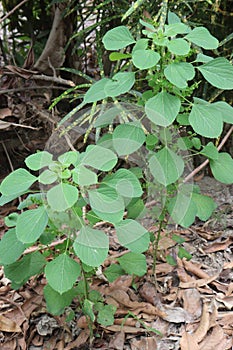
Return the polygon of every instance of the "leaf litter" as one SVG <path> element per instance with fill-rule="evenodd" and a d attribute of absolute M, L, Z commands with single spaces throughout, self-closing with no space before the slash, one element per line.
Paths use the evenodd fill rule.
<path fill-rule="evenodd" d="M 114 304 L 117 308 L 113 326 L 106 326 L 94 325 L 94 333 L 97 335 L 90 348 L 89 341 L 90 334 L 85 316 L 78 310 L 78 304 L 76 299 L 62 316 L 53 316 L 48 314 L 43 296 L 43 288 L 45 284 L 45 280 L 42 275 L 37 278 L 31 278 L 28 283 L 17 291 L 11 289 L 9 280 L 5 278 L 3 268 L 0 272 L 0 349 L 5 350 L 27 349 L 32 350 L 52 349 L 65 350 L 77 349 L 156 350 L 178 349 L 185 350 L 225 350 L 232 349 L 233 343 L 233 305 L 232 212 L 228 207 L 227 221 L 225 217 L 223 226 L 219 217 L 216 225 L 214 218 L 208 223 L 197 222 L 191 229 L 169 230 L 163 232 L 157 259 L 156 274 L 156 286 L 153 282 L 151 265 L 152 261 L 150 248 L 147 253 L 148 274 L 140 278 L 127 275 L 122 275 L 111 283 L 97 276 L 93 281 L 91 288 L 100 292 L 103 296 L 106 304 Z M 184 247 L 194 256 L 190 261 L 176 257 L 177 265 L 172 267 L 166 261 L 166 255 L 171 253 L 176 256 L 177 247 L 175 242 L 170 237 L 175 233 L 185 238 Z M 113 229 L 106 226 L 106 231 L 110 237 L 111 247 L 108 258 L 103 266 L 103 270 L 119 257 L 126 253 L 120 249 Z M 75 316 L 71 321 L 66 320 L 72 310 Z M 149 230 L 156 233 L 156 226 L 152 225 Z M 0 236 L 4 231 L 4 225 L 2 221 Z"/>

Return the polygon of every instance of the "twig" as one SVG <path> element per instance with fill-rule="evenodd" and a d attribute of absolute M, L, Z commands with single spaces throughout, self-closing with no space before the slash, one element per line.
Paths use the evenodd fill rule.
<path fill-rule="evenodd" d="M 40 80 L 52 82 L 59 84 L 65 85 L 73 87 L 75 87 L 75 83 L 73 81 L 64 79 L 59 77 L 50 76 L 44 75 L 33 75 L 32 78 L 36 80 Z"/>
<path fill-rule="evenodd" d="M 10 166 L 11 171 L 13 172 L 14 170 L 10 157 L 6 147 L 4 141 L 1 142 L 5 153 L 9 164 Z"/>
<path fill-rule="evenodd" d="M 19 88 L 7 89 L 3 90 L 3 88 L 0 92 L 0 95 L 5 94 L 19 92 L 27 90 L 32 90 L 43 89 L 47 89 L 49 88 L 54 89 L 65 90 L 68 88 L 56 86 L 50 85 L 52 86 L 48 86 L 42 85 L 44 86 L 34 85 L 36 86 L 31 86 Z"/>
<path fill-rule="evenodd" d="M 192 178 L 201 170 L 209 163 L 209 159 L 206 159 L 206 160 L 190 173 L 183 181 L 183 183 L 185 183 L 189 181 Z M 222 140 L 218 147 L 217 146 L 218 151 L 221 150 L 221 149 L 228 139 L 233 131 L 233 126 L 231 126 L 227 133 Z"/>
<path fill-rule="evenodd" d="M 24 0 L 18 4 L 10 11 L 2 18 L 0 19 L 0 23 L 2 22 L 10 16 L 18 9 L 24 4 L 28 1 L 30 0 Z"/>
<path fill-rule="evenodd" d="M 29 71 L 25 69 L 20 69 L 24 72 L 22 73 L 30 73 L 31 75 L 26 78 L 20 74 L 21 73 L 11 71 L 9 72 L 4 72 L 5 75 L 14 76 L 19 76 L 26 79 L 27 80 L 31 79 L 30 80 L 34 79 L 35 80 L 39 80 L 46 81 L 54 83 L 68 86 L 75 87 L 75 83 L 73 81 L 64 79 L 60 77 L 55 77 L 47 75 L 42 75 L 44 74 L 39 75 L 37 74 L 33 74 L 34 72 Z"/>

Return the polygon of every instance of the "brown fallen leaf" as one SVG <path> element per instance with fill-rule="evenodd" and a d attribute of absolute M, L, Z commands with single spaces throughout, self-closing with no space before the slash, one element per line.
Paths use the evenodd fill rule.
<path fill-rule="evenodd" d="M 228 237 L 225 241 L 220 242 L 216 242 L 203 249 L 206 253 L 211 253 L 227 249 L 232 243 L 233 239 L 232 237 Z"/>
<path fill-rule="evenodd" d="M 102 328 L 107 330 L 110 331 L 115 332 L 119 332 L 123 331 L 125 333 L 130 333 L 134 334 L 147 332 L 145 328 L 140 328 L 128 326 L 112 325 L 113 326 L 103 327 L 102 325 Z"/>
<path fill-rule="evenodd" d="M 181 350 L 200 350 L 199 346 L 192 334 L 190 334 L 185 331 L 182 336 L 180 342 L 180 346 Z"/>
<path fill-rule="evenodd" d="M 13 332 L 11 333 L 18 332 L 16 333 L 22 332 L 22 331 L 19 325 L 13 320 L 6 317 L 2 315 L 0 315 L 0 330 L 6 332 Z"/>
<path fill-rule="evenodd" d="M 123 350 L 125 341 L 125 333 L 122 331 L 116 333 L 115 334 L 111 339 L 109 343 L 109 347 L 112 349 L 119 350 Z"/>
<path fill-rule="evenodd" d="M 152 315 L 158 316 L 164 318 L 166 317 L 166 314 L 164 310 L 159 306 L 162 306 L 155 303 L 153 304 L 145 302 L 131 301 L 128 294 L 125 291 L 121 290 L 115 290 L 111 292 L 110 296 L 113 298 L 118 302 L 133 311 L 134 314 L 137 315 L 141 312 L 143 312 Z"/>
<path fill-rule="evenodd" d="M 223 350 L 232 349 L 226 344 L 229 344 L 228 340 L 226 336 L 223 331 L 219 325 L 216 325 L 199 345 L 200 346 L 200 350 Z"/>
<path fill-rule="evenodd" d="M 65 350 L 70 350 L 75 348 L 79 348 L 80 347 L 86 343 L 90 335 L 90 333 L 89 329 L 85 329 L 84 331 L 83 329 L 76 339 L 68 344 L 64 349 Z"/>
<path fill-rule="evenodd" d="M 194 280 L 187 282 L 180 282 L 179 287 L 182 288 L 194 288 L 201 287 L 207 285 L 217 279 L 219 275 L 219 273 L 213 276 L 209 276 L 208 278 L 204 278 L 196 280 Z"/>
<path fill-rule="evenodd" d="M 181 296 L 183 300 L 183 307 L 188 313 L 192 315 L 194 319 L 198 319 L 201 315 L 202 306 L 201 299 L 201 295 L 197 289 L 191 288 L 193 289 L 189 289 L 181 290 Z"/>
<path fill-rule="evenodd" d="M 200 322 L 198 327 L 194 333 L 193 336 L 196 342 L 198 343 L 202 341 L 206 335 L 209 329 L 209 321 L 210 317 L 208 309 L 208 304 L 209 303 L 205 302 L 203 304 L 202 314 Z"/>
<path fill-rule="evenodd" d="M 229 261 L 231 262 L 225 262 L 223 268 L 224 269 L 232 269 L 233 267 L 233 261 Z"/>
<path fill-rule="evenodd" d="M 216 300 L 224 304 L 227 310 L 231 310 L 233 306 L 233 295 L 231 296 L 227 296 L 220 298 L 221 297 L 216 297 Z"/>
<path fill-rule="evenodd" d="M 157 348 L 157 342 L 155 337 L 144 337 L 140 340 L 132 339 L 131 344 L 131 349 L 134 350 L 156 350 Z"/>
<path fill-rule="evenodd" d="M 11 116 L 12 114 L 12 113 L 11 109 L 7 108 L 1 108 L 0 111 L 0 119 L 3 119 L 7 116 Z"/>

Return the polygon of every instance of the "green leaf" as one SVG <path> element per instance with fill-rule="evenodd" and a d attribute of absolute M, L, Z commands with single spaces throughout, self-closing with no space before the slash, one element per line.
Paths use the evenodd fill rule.
<path fill-rule="evenodd" d="M 17 220 L 19 216 L 19 214 L 15 212 L 14 212 L 12 213 L 11 213 L 7 216 L 5 217 L 4 222 L 6 226 L 11 227 L 15 227 L 17 222 Z"/>
<path fill-rule="evenodd" d="M 125 207 L 123 198 L 112 188 L 106 186 L 96 190 L 92 190 L 88 191 L 90 203 L 92 209 L 101 219 L 109 222 L 116 223 L 122 220 L 123 218 Z"/>
<path fill-rule="evenodd" d="M 217 160 L 210 160 L 210 167 L 212 172 L 215 179 L 225 184 L 232 184 L 233 182 L 233 160 L 231 156 L 227 153 L 223 152 L 220 152 Z"/>
<path fill-rule="evenodd" d="M 109 246 L 109 239 L 107 235 L 103 231 L 99 230 L 93 229 L 87 226 L 83 226 L 77 236 L 73 245 L 75 253 L 81 260 L 85 264 L 96 267 L 100 266 L 106 258 L 108 254 Z"/>
<path fill-rule="evenodd" d="M 55 182 L 58 178 L 58 175 L 54 172 L 48 169 L 44 170 L 39 176 L 38 181 L 42 184 L 51 184 Z"/>
<path fill-rule="evenodd" d="M 79 196 L 79 193 L 77 188 L 69 184 L 63 183 L 61 183 L 51 188 L 47 193 L 47 198 L 49 206 L 54 210 L 60 212 L 72 207 L 77 201 Z"/>
<path fill-rule="evenodd" d="M 80 165 L 79 166 L 72 170 L 72 178 L 75 183 L 80 185 L 81 186 L 90 186 L 90 185 L 98 183 L 98 178 L 96 174 L 92 171 L 84 166 Z"/>
<path fill-rule="evenodd" d="M 109 186 L 115 189 L 121 196 L 126 197 L 132 198 L 135 197 L 140 197 L 143 193 L 140 182 L 139 181 L 135 175 L 130 171 L 126 169 L 120 169 L 115 173 L 107 176 L 103 179 L 102 184 Z"/>
<path fill-rule="evenodd" d="M 97 102 L 97 101 L 105 99 L 107 96 L 105 89 L 106 84 L 111 80 L 107 78 L 103 78 L 95 83 L 89 88 L 84 97 L 84 103 L 90 103 Z"/>
<path fill-rule="evenodd" d="M 149 245 L 150 239 L 149 233 L 144 227 L 134 220 L 128 219 L 125 220 L 115 225 L 116 233 L 120 244 L 135 253 L 141 253 L 147 250 Z"/>
<path fill-rule="evenodd" d="M 179 98 L 168 93 L 164 91 L 151 98 L 146 102 L 145 107 L 145 111 L 147 116 L 151 121 L 157 125 L 163 126 L 166 127 L 172 124 L 179 112 L 181 104 L 181 102 Z"/>
<path fill-rule="evenodd" d="M 144 69 L 148 69 L 154 67 L 159 61 L 161 57 L 158 53 L 152 50 L 151 50 L 138 49 L 134 51 L 132 55 L 132 59 L 134 66 L 142 70 Z"/>
<path fill-rule="evenodd" d="M 23 256 L 23 258 L 18 261 L 17 261 L 12 264 L 4 266 L 4 270 L 5 276 L 11 280 L 12 282 L 12 287 L 13 289 L 17 289 L 21 287 L 30 277 L 35 275 L 41 272 L 44 265 L 45 265 L 46 261 L 42 254 L 40 252 L 36 251 L 36 252 Z"/>
<path fill-rule="evenodd" d="M 201 146 L 201 142 L 200 138 L 196 137 L 193 137 L 191 140 L 192 145 L 198 150 L 200 150 L 200 149 L 202 145 Z"/>
<path fill-rule="evenodd" d="M 195 71 L 191 63 L 184 62 L 180 62 L 178 63 L 173 63 L 167 66 L 164 71 L 165 77 L 173 84 L 179 88 L 183 89 L 187 87 L 188 86 L 187 81 L 191 80 L 193 79 L 195 75 Z"/>
<path fill-rule="evenodd" d="M 116 154 L 110 150 L 101 146 L 97 145 L 92 145 L 87 147 L 84 157 L 82 159 L 81 164 L 93 167 L 93 168 L 104 171 L 108 171 L 112 169 L 116 164 L 118 160 Z"/>
<path fill-rule="evenodd" d="M 121 112 L 121 110 L 117 107 L 112 107 L 110 108 L 102 114 L 101 112 L 94 123 L 94 127 L 101 127 L 112 124 L 115 117 L 119 115 Z"/>
<path fill-rule="evenodd" d="M 25 159 L 25 163 L 29 169 L 34 170 L 34 171 L 39 170 L 44 167 L 49 165 L 52 161 L 53 155 L 46 151 L 40 151 L 42 152 L 38 152 L 29 156 Z"/>
<path fill-rule="evenodd" d="M 223 126 L 222 115 L 218 108 L 217 108 L 212 104 L 205 102 L 204 104 L 200 103 L 203 100 L 198 99 L 198 103 L 194 103 L 191 111 L 189 116 L 189 120 L 190 124 L 196 133 L 203 136 L 211 138 L 216 138 L 220 136 L 222 132 Z"/>
<path fill-rule="evenodd" d="M 180 246 L 178 250 L 178 257 L 181 259 L 186 258 L 186 260 L 190 260 L 192 257 L 192 255 L 184 248 Z"/>
<path fill-rule="evenodd" d="M 138 198 L 131 200 L 129 204 L 127 206 L 127 217 L 130 219 L 138 219 L 143 218 L 144 215 L 145 217 L 146 212 L 146 208 L 142 199 L 136 199 Z"/>
<path fill-rule="evenodd" d="M 172 266 L 176 266 L 177 264 L 177 263 L 173 256 L 172 256 L 168 254 L 166 257 L 166 260 L 168 264 Z"/>
<path fill-rule="evenodd" d="M 217 39 L 213 36 L 210 33 L 205 27 L 195 27 L 190 33 L 185 36 L 186 39 L 190 41 L 196 45 L 208 50 L 213 49 L 217 49 L 219 43 Z"/>
<path fill-rule="evenodd" d="M 13 198 L 18 197 L 19 193 L 22 193 L 27 191 L 30 187 L 37 179 L 37 177 L 36 177 L 31 174 L 26 170 L 22 168 L 19 168 L 10 174 L 2 181 L 0 189 L 3 195 L 8 196 L 17 196 Z"/>
<path fill-rule="evenodd" d="M 233 89 L 233 67 L 231 63 L 226 59 L 222 57 L 221 57 L 214 59 L 209 62 L 198 67 L 198 69 L 202 74 L 207 81 L 212 85 L 220 89 L 229 90 Z"/>
<path fill-rule="evenodd" d="M 185 242 L 185 239 L 182 237 L 178 235 L 174 234 L 172 236 L 172 241 L 173 239 L 176 243 L 181 244 Z"/>
<path fill-rule="evenodd" d="M 143 144 L 144 143 L 146 138 L 143 130 L 140 123 L 136 122 L 128 122 L 130 123 L 121 124 L 116 127 L 113 133 L 113 144 L 114 148 L 119 156 L 128 155 L 134 152 L 140 148 Z"/>
<path fill-rule="evenodd" d="M 77 161 L 79 156 L 79 152 L 72 151 L 68 151 L 58 157 L 58 160 L 63 166 L 68 167 L 72 164 L 73 165 L 75 165 Z"/>
<path fill-rule="evenodd" d="M 207 157 L 211 159 L 216 160 L 218 159 L 218 155 L 219 155 L 217 147 L 211 142 L 210 142 L 205 146 L 204 146 L 202 151 L 200 153 Z"/>
<path fill-rule="evenodd" d="M 168 14 L 168 24 L 170 25 L 178 23 L 181 23 L 181 21 L 179 17 L 173 12 L 172 13 L 169 9 Z"/>
<path fill-rule="evenodd" d="M 188 26 L 183 23 L 177 21 L 177 22 L 169 24 L 170 25 L 165 25 L 165 35 L 169 37 L 173 37 L 177 35 L 178 34 L 185 34 L 189 32 L 190 30 Z"/>
<path fill-rule="evenodd" d="M 139 19 L 139 23 L 143 26 L 150 30 L 150 31 L 155 32 L 156 31 L 155 27 L 151 24 L 142 20 L 143 19 Z"/>
<path fill-rule="evenodd" d="M 97 320 L 98 323 L 105 327 L 112 325 L 114 322 L 114 315 L 116 311 L 116 306 L 110 304 L 108 305 L 104 305 L 98 313 Z"/>
<path fill-rule="evenodd" d="M 76 295 L 77 294 L 75 289 L 73 288 L 64 293 L 61 294 L 56 291 L 53 289 L 51 287 L 48 283 L 44 288 L 43 291 L 46 303 L 46 307 L 48 312 L 54 315 L 58 316 L 64 313 L 65 308 L 69 306 Z"/>
<path fill-rule="evenodd" d="M 147 270 L 146 258 L 145 255 L 137 253 L 134 253 L 130 252 L 117 259 L 119 262 L 121 267 L 129 274 L 140 276 L 142 276 L 146 274 Z"/>
<path fill-rule="evenodd" d="M 120 265 L 116 264 L 111 264 L 104 272 L 104 274 L 110 283 L 111 283 L 117 279 L 119 277 L 125 274 L 125 272 Z"/>
<path fill-rule="evenodd" d="M 213 212 L 216 208 L 217 207 L 216 204 L 212 198 L 207 196 L 196 193 L 193 193 L 192 198 L 192 199 L 196 205 L 197 209 L 197 214 L 196 214 L 199 218 L 200 220 L 205 221 L 209 219 Z"/>
<path fill-rule="evenodd" d="M 102 40 L 106 50 L 118 50 L 123 48 L 133 43 L 135 43 L 135 41 L 131 34 L 129 30 L 126 26 L 119 26 L 110 30 L 104 35 L 103 40 Z"/>
<path fill-rule="evenodd" d="M 44 201 L 45 197 L 45 193 L 32 193 L 27 196 L 27 198 L 20 203 L 17 208 L 18 210 L 22 210 L 29 207 L 30 206 L 34 204 L 42 204 Z"/>
<path fill-rule="evenodd" d="M 44 231 L 48 223 L 48 216 L 45 207 L 42 206 L 36 209 L 28 210 L 19 215 L 16 226 L 16 231 L 17 237 L 21 242 L 26 243 L 34 243 L 40 236 Z"/>
<path fill-rule="evenodd" d="M 129 58 L 131 57 L 131 54 L 126 54 L 118 52 L 112 52 L 109 56 L 110 61 L 116 61 Z"/>
<path fill-rule="evenodd" d="M 175 223 L 180 225 L 184 227 L 188 227 L 195 221 L 195 217 L 197 213 L 197 209 L 196 205 L 192 199 L 192 193 L 186 194 L 188 193 L 184 193 L 180 190 L 176 196 L 170 199 L 170 201 L 168 207 L 168 211 L 175 222 Z"/>
<path fill-rule="evenodd" d="M 135 73 L 133 72 L 119 72 L 113 76 L 111 80 L 109 78 L 109 80 L 104 87 L 105 92 L 108 97 L 115 97 L 119 95 L 123 94 L 129 91 L 133 86 L 135 82 Z"/>
<path fill-rule="evenodd" d="M 190 50 L 190 45 L 186 40 L 179 38 L 177 39 L 173 39 L 168 42 L 167 47 L 170 52 L 176 55 L 181 55 L 183 56 L 188 54 Z"/>
<path fill-rule="evenodd" d="M 224 101 L 219 101 L 212 104 L 216 107 L 214 108 L 218 108 L 219 112 L 222 114 L 222 118 L 225 123 L 233 124 L 233 107 Z"/>
<path fill-rule="evenodd" d="M 21 255 L 25 249 L 27 247 L 20 241 L 19 241 L 16 235 L 16 232 L 14 228 L 12 228 L 7 231 L 2 238 L 0 242 L 0 265 L 8 265 L 14 263 Z"/>
<path fill-rule="evenodd" d="M 92 322 L 96 321 L 95 320 L 95 315 L 93 311 L 93 309 L 94 303 L 87 299 L 85 299 L 83 303 L 83 307 L 82 310 L 84 314 L 85 315 L 89 317 Z"/>
<path fill-rule="evenodd" d="M 22 192 L 16 193 L 9 195 L 2 195 L 0 198 L 0 206 L 4 206 L 2 205 L 6 204 L 19 197 L 26 192 L 24 191 Z M 1 187 L 0 189 L 1 191 Z"/>
<path fill-rule="evenodd" d="M 133 53 L 137 50 L 146 50 L 148 47 L 148 41 L 150 40 L 144 38 L 137 40 L 137 41 L 133 48 L 132 53 Z"/>
<path fill-rule="evenodd" d="M 60 255 L 46 265 L 45 270 L 45 274 L 49 284 L 54 290 L 61 294 L 70 290 L 73 286 L 75 282 L 80 275 L 81 271 L 80 265 L 76 261 L 72 259 L 65 253 Z"/>
<path fill-rule="evenodd" d="M 165 186 L 169 186 L 168 185 L 173 183 L 179 179 L 182 174 L 184 170 L 184 163 L 182 158 L 170 149 L 166 147 L 163 148 L 163 149 L 159 151 L 150 158 L 149 162 L 149 166 L 150 170 L 156 181 L 157 181 Z"/>
<path fill-rule="evenodd" d="M 214 59 L 213 58 L 213 57 L 205 55 L 201 53 L 200 53 L 198 54 L 197 55 L 196 60 L 193 62 L 197 62 L 206 63 Z"/>

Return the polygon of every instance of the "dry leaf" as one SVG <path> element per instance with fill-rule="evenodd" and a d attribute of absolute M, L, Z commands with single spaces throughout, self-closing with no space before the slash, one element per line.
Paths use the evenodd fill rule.
<path fill-rule="evenodd" d="M 216 325 L 206 337 L 199 345 L 200 346 L 200 350 L 226 350 L 230 348 L 227 347 L 227 341 L 228 343 L 226 336 L 223 331 L 219 325 Z"/>
<path fill-rule="evenodd" d="M 115 332 L 119 332 L 123 331 L 125 333 L 131 333 L 133 334 L 142 333 L 146 332 L 145 328 L 140 328 L 128 326 L 112 325 L 113 326 L 103 327 L 103 326 L 101 327 L 109 331 Z"/>
<path fill-rule="evenodd" d="M 208 305 L 205 301 L 203 304 L 202 314 L 200 322 L 198 327 L 194 333 L 193 336 L 196 342 L 198 343 L 202 341 L 207 333 L 209 329 L 209 323 L 210 317 L 208 309 Z"/>
<path fill-rule="evenodd" d="M 12 114 L 12 113 L 11 109 L 7 108 L 1 108 L 0 111 L 0 119 L 3 119 L 7 116 L 11 116 Z"/>
<path fill-rule="evenodd" d="M 123 350 L 125 339 L 125 333 L 123 331 L 119 332 L 115 333 L 115 334 L 111 339 L 109 343 L 109 347 L 117 350 Z"/>
<path fill-rule="evenodd" d="M 186 311 L 193 316 L 194 319 L 198 319 L 201 315 L 202 305 L 201 300 L 201 296 L 197 289 L 187 289 L 182 291 L 183 306 Z"/>
<path fill-rule="evenodd" d="M 205 248 L 204 249 L 205 252 L 207 253 L 211 253 L 227 249 L 232 243 L 233 239 L 232 237 L 228 237 L 225 241 L 220 242 L 216 242 L 212 244 Z"/>
<path fill-rule="evenodd" d="M 82 330 L 78 337 L 73 341 L 68 344 L 64 349 L 65 350 L 69 350 L 81 347 L 83 345 L 86 343 L 90 335 L 90 333 L 89 329 L 84 329 L 86 330 Z"/>
<path fill-rule="evenodd" d="M 207 285 L 212 282 L 217 278 L 218 278 L 219 274 L 219 272 L 217 275 L 211 276 L 207 278 L 203 278 L 198 280 L 194 280 L 187 282 L 180 282 L 179 287 L 182 288 L 194 288 L 201 287 Z"/>
<path fill-rule="evenodd" d="M 0 330 L 6 332 L 13 332 L 11 333 L 18 332 L 22 332 L 22 331 L 19 325 L 14 321 L 13 320 L 6 317 L 2 315 L 0 315 Z"/>
<path fill-rule="evenodd" d="M 185 331 L 182 336 L 181 341 L 180 339 L 180 344 L 181 350 L 200 350 L 198 344 L 193 336 Z"/>
<path fill-rule="evenodd" d="M 131 342 L 131 349 L 134 350 L 156 350 L 157 348 L 157 342 L 155 337 L 143 337 L 143 338 L 139 340 L 133 339 Z"/>

